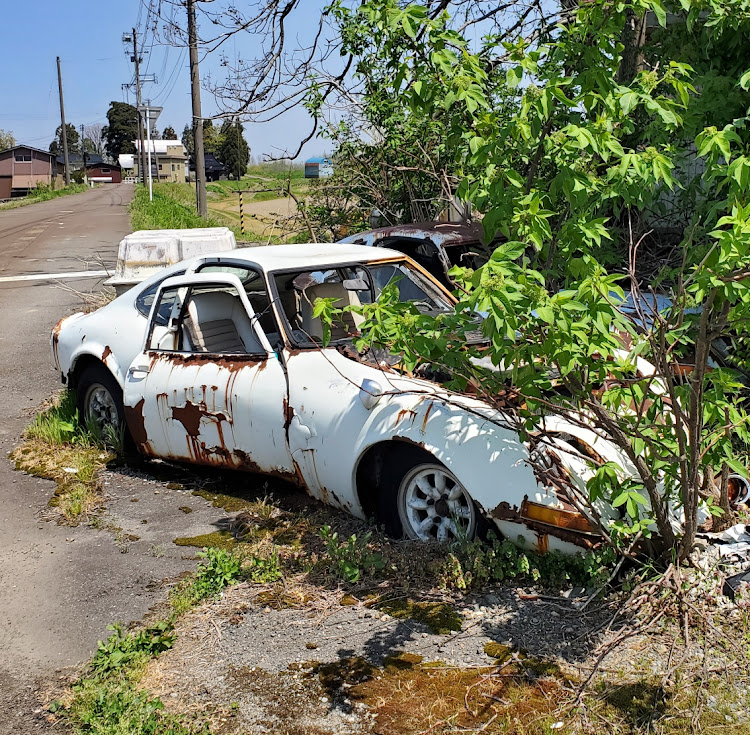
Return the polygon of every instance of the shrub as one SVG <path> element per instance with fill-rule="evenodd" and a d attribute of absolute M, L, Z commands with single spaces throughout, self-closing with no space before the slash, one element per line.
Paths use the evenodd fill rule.
<path fill-rule="evenodd" d="M 371 551 L 368 547 L 371 537 L 371 531 L 359 538 L 354 534 L 344 541 L 339 541 L 338 533 L 332 531 L 328 525 L 322 527 L 319 534 L 325 543 L 326 551 L 336 571 L 347 582 L 352 584 L 358 582 L 363 575 L 367 575 L 384 568 L 385 562 L 380 553 Z"/>

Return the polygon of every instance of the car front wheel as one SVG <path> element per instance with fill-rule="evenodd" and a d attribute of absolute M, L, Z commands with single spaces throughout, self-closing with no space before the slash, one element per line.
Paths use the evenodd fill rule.
<path fill-rule="evenodd" d="M 103 431 L 107 425 L 118 431 L 124 423 L 124 412 L 121 388 L 113 376 L 106 368 L 93 365 L 85 370 L 80 378 L 76 389 L 79 413 L 84 422 L 92 421 Z"/>
<path fill-rule="evenodd" d="M 397 497 L 398 512 L 404 536 L 411 539 L 426 541 L 450 542 L 460 539 L 473 539 L 477 532 L 479 520 L 477 508 L 465 489 L 456 477 L 445 467 L 436 463 L 414 465 L 405 475 L 399 485 Z"/>

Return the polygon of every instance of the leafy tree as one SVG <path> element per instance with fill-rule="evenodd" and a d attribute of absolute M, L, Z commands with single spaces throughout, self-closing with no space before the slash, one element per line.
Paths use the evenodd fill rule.
<path fill-rule="evenodd" d="M 13 133 L 10 131 L 6 131 L 0 128 L 0 150 L 3 150 L 14 147 L 16 143 Z"/>
<path fill-rule="evenodd" d="M 588 487 L 566 487 L 572 503 L 586 510 L 607 540 L 624 550 L 647 538 L 664 560 L 689 556 L 703 512 L 728 514 L 729 474 L 747 474 L 740 457 L 750 441 L 747 413 L 738 399 L 742 384 L 730 369 L 709 370 L 710 344 L 732 324 L 744 325 L 750 318 L 750 140 L 743 115 L 723 125 L 702 127 L 708 105 L 705 72 L 663 56 L 625 81 L 621 72 L 624 30 L 629 23 L 649 12 L 664 29 L 667 14 L 660 0 L 591 0 L 569 10 L 563 24 L 539 28 L 533 45 L 523 39 L 504 45 L 489 33 L 477 49 L 450 25 L 447 16 L 392 0 L 366 0 L 354 11 L 334 2 L 343 38 L 349 38 L 366 98 L 397 100 L 400 116 L 416 128 L 437 120 L 450 157 L 445 167 L 459 182 L 455 192 L 481 212 L 487 243 L 500 234 L 505 241 L 478 270 L 453 269 L 459 302 L 454 314 L 435 318 L 401 302 L 388 289 L 379 303 L 357 307 L 366 317 L 360 348 L 374 344 L 402 354 L 406 370 L 436 365 L 451 387 L 474 392 L 491 404 L 507 408 L 508 389 L 519 400 L 500 418 L 521 432 L 531 447 L 531 461 L 545 471 L 545 447 L 555 439 L 545 428 L 545 415 L 557 413 L 612 441 L 618 452 L 605 462 L 582 454 L 597 470 Z M 671 195 L 680 187 L 693 193 L 696 213 L 679 246 L 679 268 L 660 275 L 662 286 L 670 290 L 673 306 L 663 314 L 640 314 L 645 327 L 638 329 L 621 312 L 623 274 L 609 274 L 601 262 L 608 242 L 619 240 L 627 249 L 629 286 L 638 292 L 638 254 L 649 219 L 668 210 Z M 680 0 L 686 28 L 700 26 L 705 43 L 721 48 L 729 38 L 748 38 L 750 11 L 729 0 Z M 739 110 L 747 109 L 748 71 L 730 85 Z M 480 348 L 468 346 L 465 334 L 476 329 L 476 313 L 486 314 L 482 328 L 488 343 Z M 333 307 L 321 301 L 315 307 L 328 319 Z M 688 374 L 679 365 L 690 351 L 693 366 Z M 606 520 L 607 507 L 621 510 L 620 518 Z M 699 158 L 690 175 L 681 164 Z"/>
<path fill-rule="evenodd" d="M 225 120 L 221 128 L 221 144 L 218 157 L 225 165 L 231 175 L 239 178 L 246 172 L 249 159 L 249 147 L 243 135 L 244 127 L 237 119 L 233 124 L 230 120 Z"/>
<path fill-rule="evenodd" d="M 66 128 L 67 148 L 69 154 L 77 153 L 81 152 L 80 136 L 75 126 L 71 123 L 67 123 Z M 50 154 L 58 155 L 63 155 L 62 129 L 62 125 L 57 127 L 55 135 L 55 140 L 52 141 L 49 147 Z"/>
<path fill-rule="evenodd" d="M 204 145 L 204 153 L 211 153 L 219 158 L 221 148 L 223 141 L 222 131 L 214 125 L 212 120 L 208 119 L 203 121 Z"/>
<path fill-rule="evenodd" d="M 192 157 L 194 153 L 194 141 L 193 130 L 187 123 L 183 130 L 181 140 L 186 150 L 187 150 L 188 156 Z"/>
<path fill-rule="evenodd" d="M 108 125 L 104 127 L 102 132 L 105 142 L 106 151 L 114 160 L 122 153 L 135 153 L 136 147 L 134 142 L 138 137 L 138 113 L 135 107 L 126 103 L 112 101 L 107 113 Z"/>
<path fill-rule="evenodd" d="M 168 140 L 177 140 L 177 135 L 172 125 L 165 127 L 165 128 L 162 134 L 163 139 Z"/>

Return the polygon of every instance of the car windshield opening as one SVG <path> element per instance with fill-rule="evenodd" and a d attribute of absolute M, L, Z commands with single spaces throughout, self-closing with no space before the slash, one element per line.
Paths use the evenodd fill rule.
<path fill-rule="evenodd" d="M 437 286 L 405 262 L 388 262 L 363 265 L 342 266 L 328 269 L 287 272 L 276 276 L 275 280 L 282 309 L 290 326 L 293 341 L 298 344 L 321 344 L 323 337 L 323 330 L 320 318 L 313 315 L 315 302 L 320 298 L 334 298 L 336 308 L 374 303 L 389 286 L 395 286 L 400 301 L 412 303 L 421 313 L 435 314 L 452 310 L 452 305 L 449 299 Z M 338 316 L 331 329 L 331 343 L 346 342 L 358 335 L 363 317 L 352 311 Z"/>

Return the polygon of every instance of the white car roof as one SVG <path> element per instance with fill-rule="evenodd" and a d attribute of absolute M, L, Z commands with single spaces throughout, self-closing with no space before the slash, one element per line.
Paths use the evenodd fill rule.
<path fill-rule="evenodd" d="M 374 248 L 360 245 L 331 243 L 308 243 L 302 244 L 259 246 L 239 249 L 201 256 L 202 260 L 206 258 L 231 261 L 241 260 L 257 266 L 266 272 L 300 268 L 313 268 L 322 266 L 343 264 L 355 262 L 376 262 L 395 258 L 404 259 L 403 253 L 385 248 Z"/>

